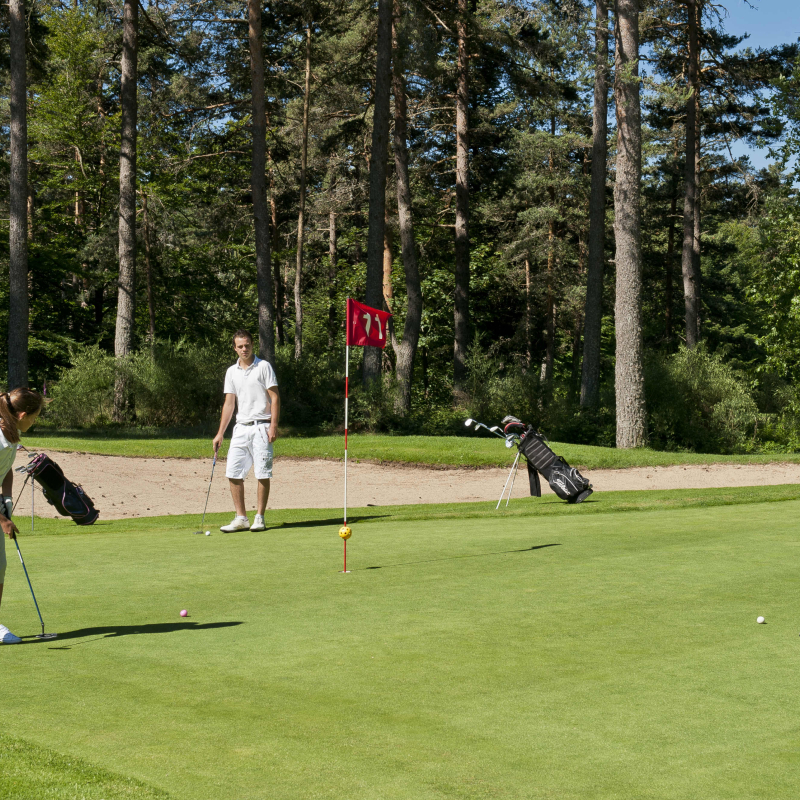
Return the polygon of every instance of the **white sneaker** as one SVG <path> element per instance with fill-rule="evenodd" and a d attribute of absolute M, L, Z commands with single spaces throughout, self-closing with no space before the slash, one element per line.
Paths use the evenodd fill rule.
<path fill-rule="evenodd" d="M 254 522 L 252 526 L 250 526 L 250 531 L 258 532 L 266 530 L 266 524 L 265 526 L 264 516 L 257 514 L 254 519 Z"/>
<path fill-rule="evenodd" d="M 220 527 L 220 531 L 225 533 L 246 530 L 250 529 L 249 519 L 246 517 L 236 516 L 230 524 Z"/>
<path fill-rule="evenodd" d="M 14 644 L 21 643 L 21 638 L 17 636 L 10 632 L 8 628 L 1 624 L 0 625 L 0 644 Z"/>

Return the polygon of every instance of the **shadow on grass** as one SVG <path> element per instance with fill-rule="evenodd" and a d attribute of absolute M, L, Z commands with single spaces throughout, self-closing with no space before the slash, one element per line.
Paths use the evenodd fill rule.
<path fill-rule="evenodd" d="M 199 631 L 237 626 L 243 624 L 240 620 L 230 622 L 218 622 L 201 624 L 194 622 L 160 623 L 137 625 L 98 626 L 59 633 L 57 640 L 48 641 L 58 641 L 89 637 L 104 638 L 113 638 L 131 635 L 169 633 L 187 630 L 192 631 Z M 22 637 L 24 644 L 35 643 L 42 641 L 33 636 Z M 54 647 L 53 649 L 70 649 Z"/>
<path fill-rule="evenodd" d="M 525 548 L 506 551 L 500 551 L 485 553 L 471 554 L 451 556 L 443 558 L 409 562 L 404 562 L 397 564 L 384 565 L 359 568 L 355 571 L 368 570 L 376 570 L 386 568 L 407 566 L 428 563 L 432 563 L 460 559 L 479 558 L 506 554 L 525 553 L 545 548 L 561 546 L 559 542 L 550 544 L 538 545 Z"/>
<path fill-rule="evenodd" d="M 268 524 L 266 530 L 271 531 L 280 530 L 284 528 L 293 528 L 316 527 L 337 525 L 341 528 L 342 522 L 341 516 L 336 518 L 307 521 L 287 522 L 283 522 L 279 524 Z M 393 516 L 392 513 L 354 517 L 348 520 L 348 524 L 354 524 L 368 520 L 389 518 Z"/>

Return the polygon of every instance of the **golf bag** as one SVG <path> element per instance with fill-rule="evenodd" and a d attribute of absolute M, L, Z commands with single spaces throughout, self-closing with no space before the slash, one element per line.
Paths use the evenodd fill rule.
<path fill-rule="evenodd" d="M 55 507 L 59 514 L 70 517 L 79 525 L 92 525 L 99 516 L 99 511 L 95 507 L 92 500 L 88 497 L 80 485 L 74 484 L 66 478 L 60 467 L 48 456 L 40 453 L 32 457 L 25 470 L 29 476 L 39 484 L 48 503 Z"/>
<path fill-rule="evenodd" d="M 545 438 L 530 425 L 524 426 L 518 419 L 506 424 L 506 429 L 512 426 L 525 427 L 519 434 L 520 440 L 517 445 L 520 452 L 526 459 L 529 477 L 531 496 L 541 497 L 541 488 L 539 473 L 543 475 L 556 495 L 571 504 L 580 503 L 591 495 L 593 491 L 590 483 L 577 469 L 573 468 L 561 457 L 556 455 L 546 443 Z"/>

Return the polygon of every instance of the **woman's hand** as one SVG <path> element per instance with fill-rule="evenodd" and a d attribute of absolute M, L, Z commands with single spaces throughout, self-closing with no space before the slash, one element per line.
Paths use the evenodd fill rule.
<path fill-rule="evenodd" d="M 18 532 L 16 525 L 9 519 L 5 517 L 0 516 L 0 526 L 5 534 L 11 539 L 15 539 Z"/>

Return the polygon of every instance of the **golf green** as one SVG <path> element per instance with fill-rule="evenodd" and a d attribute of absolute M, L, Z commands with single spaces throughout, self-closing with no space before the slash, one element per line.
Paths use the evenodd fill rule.
<path fill-rule="evenodd" d="M 171 798 L 189 800 L 540 798 L 732 798 L 794 798 L 800 781 L 797 594 L 800 501 L 584 514 L 355 523 L 347 551 L 350 574 L 342 575 L 342 545 L 329 518 L 258 533 L 190 535 L 198 520 L 147 520 L 19 539 L 48 630 L 59 631 L 59 640 L 1 648 L 3 733 L 0 737 L 0 798 Z M 21 636 L 37 633 L 38 620 L 11 542 L 6 544 L 9 566 L 0 619 Z"/>

